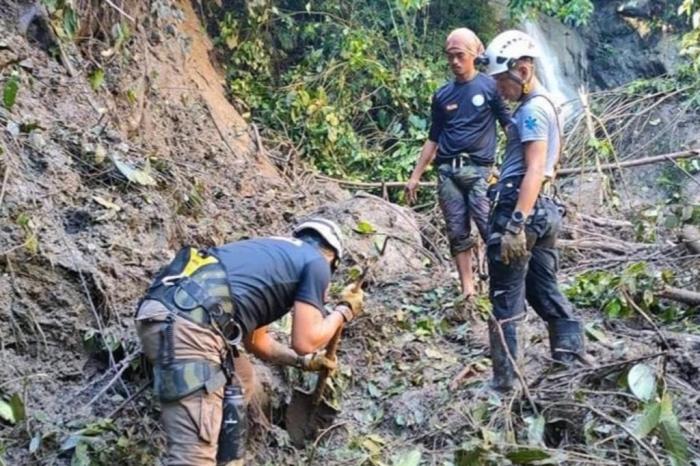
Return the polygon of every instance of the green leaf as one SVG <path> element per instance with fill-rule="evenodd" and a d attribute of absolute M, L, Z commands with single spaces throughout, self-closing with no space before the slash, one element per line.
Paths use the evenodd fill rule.
<path fill-rule="evenodd" d="M 422 455 L 421 451 L 417 449 L 404 453 L 397 458 L 392 462 L 393 466 L 419 466 Z"/>
<path fill-rule="evenodd" d="M 620 302 L 619 298 L 614 298 L 605 305 L 604 310 L 605 314 L 610 318 L 615 318 L 619 317 L 622 307 L 621 300 Z"/>
<path fill-rule="evenodd" d="M 671 462 L 672 466 L 684 466 L 688 464 L 689 450 L 688 443 L 682 432 L 677 418 L 673 411 L 672 400 L 667 391 L 663 396 L 661 402 L 661 411 L 658 429 L 665 448 L 671 456 Z"/>
<path fill-rule="evenodd" d="M 14 106 L 19 88 L 19 76 L 13 73 L 5 83 L 3 91 L 3 106 L 9 110 Z"/>
<path fill-rule="evenodd" d="M 550 453 L 541 449 L 524 447 L 507 453 L 506 456 L 509 460 L 515 464 L 533 464 L 536 462 L 540 462 L 551 458 Z"/>
<path fill-rule="evenodd" d="M 661 403 L 655 402 L 646 406 L 643 413 L 634 416 L 629 423 L 631 429 L 638 437 L 642 438 L 649 434 L 658 426 L 661 412 Z"/>
<path fill-rule="evenodd" d="M 0 418 L 1 418 L 10 423 L 13 424 L 16 422 L 14 415 L 13 410 L 11 405 L 5 401 L 0 399 Z"/>
<path fill-rule="evenodd" d="M 88 79 L 90 83 L 91 87 L 94 91 L 98 90 L 101 85 L 102 85 L 104 81 L 105 73 L 102 68 L 97 68 L 89 75 Z"/>
<path fill-rule="evenodd" d="M 71 466 L 91 466 L 91 461 L 88 452 L 88 445 L 84 443 L 79 443 L 76 447 L 73 455 L 71 459 Z"/>
<path fill-rule="evenodd" d="M 26 417 L 24 404 L 20 396 L 16 393 L 12 395 L 9 401 L 10 406 L 11 406 L 15 422 L 19 422 L 25 419 Z"/>
<path fill-rule="evenodd" d="M 75 11 L 71 8 L 66 8 L 63 12 L 63 28 L 68 38 L 71 39 L 75 38 L 78 28 L 78 17 Z"/>
<path fill-rule="evenodd" d="M 610 342 L 606 335 L 602 330 L 598 329 L 595 322 L 590 322 L 585 325 L 585 331 L 588 336 L 595 340 L 608 345 L 610 344 Z"/>
<path fill-rule="evenodd" d="M 463 448 L 456 451 L 454 457 L 455 466 L 481 466 L 484 464 L 485 454 L 488 452 L 481 446 L 475 446 L 469 449 Z"/>
<path fill-rule="evenodd" d="M 534 418 L 530 417 L 525 420 L 528 424 L 528 443 L 532 445 L 536 445 L 543 444 L 545 425 L 545 418 L 541 415 Z"/>
<path fill-rule="evenodd" d="M 646 364 L 640 363 L 632 367 L 628 373 L 627 378 L 627 382 L 631 392 L 639 399 L 642 401 L 649 401 L 654 397 L 656 390 L 656 377 L 653 369 Z"/>
<path fill-rule="evenodd" d="M 371 234 L 376 232 L 376 228 L 370 223 L 368 221 L 362 220 L 356 224 L 356 225 L 354 229 L 357 233 L 364 234 Z"/>

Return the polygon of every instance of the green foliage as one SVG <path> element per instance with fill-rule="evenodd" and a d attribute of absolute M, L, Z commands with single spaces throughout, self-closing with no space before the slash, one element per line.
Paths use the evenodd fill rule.
<path fill-rule="evenodd" d="M 689 57 L 692 63 L 691 69 L 696 73 L 700 70 L 700 0 L 683 0 L 678 10 L 678 14 L 687 18 L 690 22 L 692 27 L 691 31 L 685 34 L 682 40 L 681 46 L 682 46 L 681 54 Z"/>
<path fill-rule="evenodd" d="M 673 277 L 671 273 L 666 271 L 655 274 L 648 270 L 645 262 L 639 262 L 629 266 L 619 274 L 603 270 L 588 271 L 576 277 L 572 285 L 566 289 L 566 294 L 576 306 L 601 309 L 608 318 L 615 318 L 628 317 L 634 314 L 634 305 L 638 306 L 644 310 L 660 313 L 668 311 L 668 316 L 673 313 L 673 308 L 666 308 L 656 297 L 654 291 L 664 284 L 670 283 Z"/>
<path fill-rule="evenodd" d="M 228 56 L 229 88 L 233 95 L 243 100 L 250 110 L 249 117 L 261 123 L 273 136 L 291 140 L 302 155 L 311 160 L 319 170 L 332 175 L 363 179 L 406 179 L 427 136 L 430 118 L 430 101 L 432 94 L 447 77 L 448 68 L 441 58 L 445 32 L 459 25 L 473 28 L 487 40 L 494 34 L 496 25 L 492 11 L 484 2 L 447 0 L 392 0 L 385 2 L 325 0 L 308 4 L 294 0 L 280 0 L 272 2 L 244 2 L 228 11 L 219 26 L 218 44 Z"/>
<path fill-rule="evenodd" d="M 15 103 L 19 89 L 20 80 L 18 73 L 12 73 L 5 83 L 3 89 L 3 106 L 9 110 L 11 110 Z"/>
<path fill-rule="evenodd" d="M 58 36 L 71 40 L 75 38 L 79 28 L 79 18 L 71 0 L 41 0 L 48 11 L 53 28 Z"/>
<path fill-rule="evenodd" d="M 543 13 L 558 18 L 564 22 L 578 26 L 586 24 L 588 20 L 593 12 L 594 6 L 592 0 L 509 0 L 509 7 L 513 15 L 517 17 L 530 16 L 537 13 Z"/>

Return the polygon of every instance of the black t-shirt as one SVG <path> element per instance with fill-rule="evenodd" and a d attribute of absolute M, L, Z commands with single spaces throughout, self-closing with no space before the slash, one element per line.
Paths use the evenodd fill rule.
<path fill-rule="evenodd" d="M 226 271 L 227 278 L 235 306 L 235 320 L 241 325 L 244 334 L 248 334 L 258 328 L 276 321 L 287 313 L 297 300 L 310 304 L 324 312 L 325 293 L 330 282 L 331 273 L 329 263 L 315 247 L 293 238 L 272 237 L 246 240 L 211 248 L 209 252 L 218 258 Z"/>
<path fill-rule="evenodd" d="M 472 80 L 465 82 L 453 81 L 444 85 L 434 94 L 431 107 L 432 118 L 429 139 L 438 144 L 436 163 L 446 162 L 459 153 L 466 152 L 477 164 L 494 164 L 497 143 L 496 138 L 496 118 L 504 128 L 510 123 L 510 113 L 496 90 L 495 81 L 489 76 L 479 73 Z"/>

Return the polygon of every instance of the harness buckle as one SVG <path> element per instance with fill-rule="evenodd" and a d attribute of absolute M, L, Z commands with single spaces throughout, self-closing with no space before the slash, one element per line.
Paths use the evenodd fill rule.
<path fill-rule="evenodd" d="M 188 276 L 183 272 L 178 274 L 164 277 L 161 281 L 161 284 L 165 286 L 171 286 Z"/>

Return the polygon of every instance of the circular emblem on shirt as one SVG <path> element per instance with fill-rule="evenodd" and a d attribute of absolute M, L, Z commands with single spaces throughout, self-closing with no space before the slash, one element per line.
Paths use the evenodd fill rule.
<path fill-rule="evenodd" d="M 485 102 L 485 98 L 484 98 L 483 94 L 477 94 L 473 96 L 472 101 L 472 102 L 474 106 L 478 107 L 482 106 Z"/>

